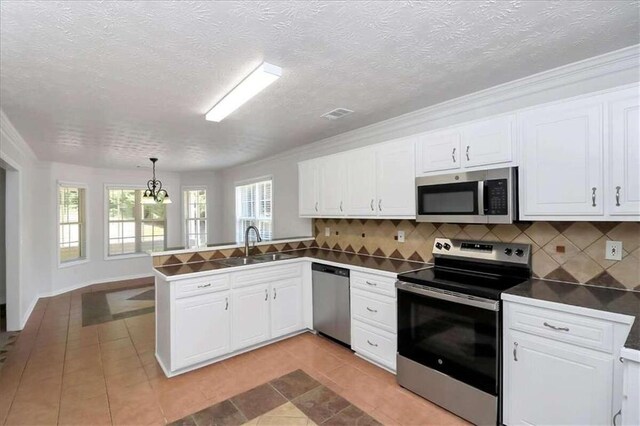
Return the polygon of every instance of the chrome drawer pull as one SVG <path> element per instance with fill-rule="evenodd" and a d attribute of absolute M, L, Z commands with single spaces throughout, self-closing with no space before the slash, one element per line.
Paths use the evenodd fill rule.
<path fill-rule="evenodd" d="M 451 153 L 453 162 L 454 163 L 456 162 L 455 151 L 456 153 L 456 148 L 454 147 L 452 151 L 452 155 Z"/>
<path fill-rule="evenodd" d="M 228 310 L 229 305 L 229 301 L 228 298 L 229 297 L 225 298 L 225 311 Z"/>
<path fill-rule="evenodd" d="M 316 202 L 315 205 L 315 210 L 317 213 L 318 209 L 318 202 Z"/>
<path fill-rule="evenodd" d="M 373 313 L 377 313 L 378 311 L 367 306 L 366 309 L 371 312 Z"/>
<path fill-rule="evenodd" d="M 366 282 L 365 280 L 366 284 L 367 284 L 371 286 L 377 286 L 377 284 L 369 281 L 367 280 Z"/>
<path fill-rule="evenodd" d="M 616 202 L 616 206 L 619 207 L 620 205 L 620 192 L 621 188 L 620 186 L 616 186 L 616 196 L 615 194 Z"/>
<path fill-rule="evenodd" d="M 517 353 L 518 343 L 516 342 L 514 342 L 513 357 L 515 362 L 519 361 L 518 360 L 517 357 Z"/>
<path fill-rule="evenodd" d="M 569 331 L 569 328 L 567 327 L 558 327 L 550 324 L 546 322 L 544 322 L 543 325 L 550 328 L 554 330 L 561 331 Z"/>
<path fill-rule="evenodd" d="M 272 290 L 274 291 L 274 295 L 273 299 L 275 300 L 277 296 L 277 289 L 275 288 Z"/>
<path fill-rule="evenodd" d="M 367 338 L 367 343 L 372 346 L 374 347 L 378 347 L 378 344 L 377 344 L 370 342 Z"/>
<path fill-rule="evenodd" d="M 381 205 L 382 201 L 381 198 L 378 202 L 378 210 L 381 211 L 382 211 L 382 207 Z"/>
<path fill-rule="evenodd" d="M 341 200 L 340 205 L 340 212 L 344 211 L 343 210 L 343 203 Z"/>
<path fill-rule="evenodd" d="M 268 289 L 265 289 L 265 301 L 269 300 L 268 299 Z"/>
<path fill-rule="evenodd" d="M 467 145 L 466 150 L 466 157 L 467 161 L 470 161 L 469 152 L 470 147 L 471 146 Z"/>
<path fill-rule="evenodd" d="M 211 286 L 211 283 L 207 283 L 209 284 L 201 285 L 196 286 L 199 288 L 206 288 Z"/>
<path fill-rule="evenodd" d="M 593 187 L 592 190 L 592 207 L 596 207 L 596 187 Z"/>
<path fill-rule="evenodd" d="M 374 199 L 371 199 L 370 205 L 371 211 L 375 211 L 374 206 Z"/>

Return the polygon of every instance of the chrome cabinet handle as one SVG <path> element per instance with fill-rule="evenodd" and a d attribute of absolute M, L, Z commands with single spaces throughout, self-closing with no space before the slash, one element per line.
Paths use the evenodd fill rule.
<path fill-rule="evenodd" d="M 374 199 L 371 199 L 370 205 L 371 211 L 375 211 L 374 206 Z"/>
<path fill-rule="evenodd" d="M 315 210 L 317 213 L 318 209 L 318 202 L 315 202 Z"/>
<path fill-rule="evenodd" d="M 454 163 L 456 162 L 455 151 L 456 153 L 456 148 L 454 147 L 452 151 L 452 159 Z"/>
<path fill-rule="evenodd" d="M 544 322 L 543 325 L 554 330 L 561 331 L 569 331 L 569 328 L 567 327 L 558 327 L 553 325 L 546 322 Z"/>
<path fill-rule="evenodd" d="M 365 280 L 365 283 L 371 286 L 377 286 L 377 283 L 374 283 L 367 280 L 366 282 Z"/>
<path fill-rule="evenodd" d="M 373 313 L 377 313 L 378 311 L 367 306 L 366 309 L 371 312 Z"/>
<path fill-rule="evenodd" d="M 592 190 L 592 207 L 596 207 L 596 187 L 593 187 Z"/>
<path fill-rule="evenodd" d="M 211 283 L 207 283 L 209 284 L 201 285 L 196 286 L 199 288 L 206 288 L 211 286 Z"/>
<path fill-rule="evenodd" d="M 268 289 L 265 289 L 265 301 L 269 300 L 268 299 Z"/>
<path fill-rule="evenodd" d="M 370 342 L 367 338 L 367 343 L 372 346 L 377 347 L 378 347 L 378 344 L 377 344 Z"/>
<path fill-rule="evenodd" d="M 620 192 L 621 188 L 620 186 L 616 186 L 616 196 L 615 194 L 616 202 L 616 206 L 619 207 L 620 205 Z"/>
<path fill-rule="evenodd" d="M 622 409 L 621 409 L 613 416 L 612 420 L 612 424 L 613 426 L 617 426 L 616 423 L 616 418 L 621 415 L 621 413 Z"/>
<path fill-rule="evenodd" d="M 343 209 L 343 203 L 341 200 L 340 205 L 340 210 L 342 213 Z"/>
<path fill-rule="evenodd" d="M 470 147 L 468 144 L 466 147 L 466 157 L 467 161 L 470 161 L 469 152 Z"/>
<path fill-rule="evenodd" d="M 277 290 L 275 287 L 273 290 L 274 294 L 273 299 L 275 300 L 277 296 Z"/>
<path fill-rule="evenodd" d="M 381 205 L 382 201 L 380 198 L 378 202 L 378 207 L 379 211 L 382 211 L 382 207 Z"/>
<path fill-rule="evenodd" d="M 229 297 L 225 298 L 225 311 L 228 310 L 229 305 L 229 301 L 228 298 Z"/>
<path fill-rule="evenodd" d="M 516 342 L 514 342 L 513 357 L 515 362 L 519 361 L 518 360 L 517 357 L 517 353 L 518 343 Z"/>

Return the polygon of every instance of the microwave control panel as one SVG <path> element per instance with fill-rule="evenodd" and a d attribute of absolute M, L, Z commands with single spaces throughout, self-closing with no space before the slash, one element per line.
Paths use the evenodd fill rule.
<path fill-rule="evenodd" d="M 495 180 L 490 180 L 486 181 L 485 192 L 485 197 L 488 202 L 485 206 L 485 214 L 490 215 L 508 215 L 508 183 L 507 179 L 497 179 Z"/>

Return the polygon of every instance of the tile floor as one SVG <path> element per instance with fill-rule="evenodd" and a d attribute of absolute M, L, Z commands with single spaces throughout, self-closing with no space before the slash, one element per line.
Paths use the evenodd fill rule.
<path fill-rule="evenodd" d="M 170 379 L 165 377 L 154 359 L 154 314 L 148 314 L 82 327 L 82 294 L 93 289 L 82 289 L 39 301 L 0 372 L 0 424 L 15 425 L 38 425 L 61 424 L 86 425 L 117 424 L 135 425 L 162 424 L 175 421 L 250 390 L 299 369 L 379 422 L 390 425 L 440 425 L 465 424 L 463 420 L 399 387 L 393 375 L 357 357 L 349 350 L 326 339 L 306 333 Z M 119 283 L 104 288 L 124 287 Z"/>

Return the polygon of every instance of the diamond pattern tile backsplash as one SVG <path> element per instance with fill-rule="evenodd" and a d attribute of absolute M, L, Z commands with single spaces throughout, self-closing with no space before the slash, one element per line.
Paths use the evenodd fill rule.
<path fill-rule="evenodd" d="M 640 291 L 640 222 L 520 222 L 508 225 L 442 224 L 423 223 L 407 220 L 349 219 L 315 219 L 313 226 L 317 245 L 323 248 L 402 259 L 433 262 L 431 248 L 436 237 L 478 240 L 529 243 L 533 248 L 533 272 L 536 277 L 569 282 Z M 607 240 L 623 241 L 623 259 L 619 261 L 605 260 L 605 244 Z M 405 231 L 405 243 L 398 243 L 397 230 Z M 330 227 L 331 236 L 325 237 L 325 227 Z"/>

